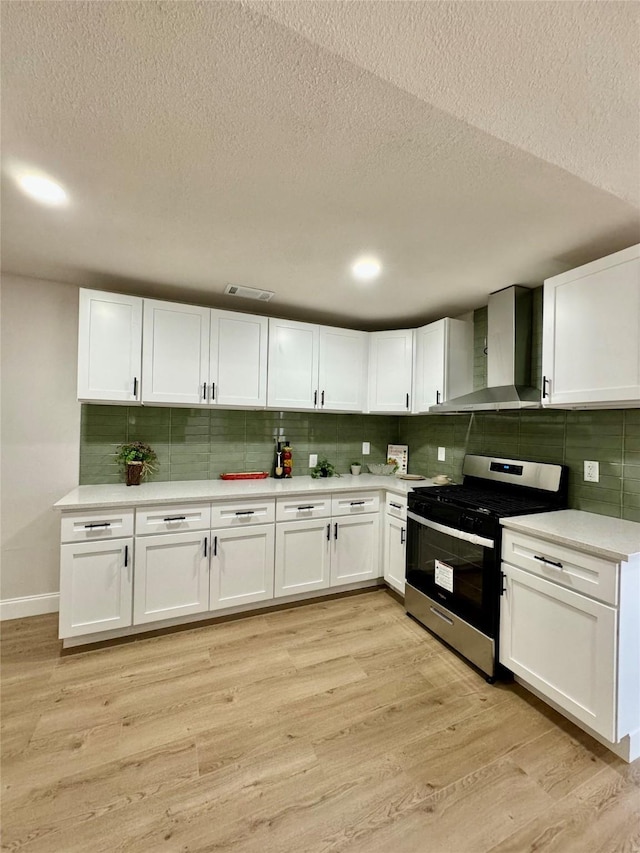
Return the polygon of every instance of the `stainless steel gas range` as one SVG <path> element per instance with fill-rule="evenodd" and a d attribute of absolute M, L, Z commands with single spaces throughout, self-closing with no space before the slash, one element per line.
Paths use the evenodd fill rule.
<path fill-rule="evenodd" d="M 415 488 L 408 496 L 408 519 L 405 605 L 407 612 L 481 670 L 490 682 L 496 678 L 498 654 L 499 599 L 501 592 L 500 555 L 501 551 L 501 518 L 565 508 L 567 504 L 567 468 L 561 465 L 474 455 L 467 455 L 463 462 L 463 485 Z"/>

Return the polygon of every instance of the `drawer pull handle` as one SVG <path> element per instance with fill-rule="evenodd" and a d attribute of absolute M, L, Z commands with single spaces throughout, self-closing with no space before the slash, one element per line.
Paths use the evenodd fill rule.
<path fill-rule="evenodd" d="M 133 384 L 133 395 L 137 400 L 138 381 L 137 377 L 134 377 Z"/>
<path fill-rule="evenodd" d="M 455 622 L 446 616 L 434 607 L 430 607 L 430 611 L 448 624 L 452 626 Z"/>
<path fill-rule="evenodd" d="M 236 516 L 253 515 L 255 511 L 251 510 L 249 511 L 236 511 L 235 514 Z"/>
<path fill-rule="evenodd" d="M 166 522 L 182 521 L 186 520 L 186 516 L 175 516 L 173 517 L 166 517 L 163 519 L 165 523 Z"/>
<path fill-rule="evenodd" d="M 85 524 L 83 528 L 88 529 L 107 528 L 111 526 L 111 522 L 105 522 L 101 523 L 93 523 Z"/>
<path fill-rule="evenodd" d="M 401 505 L 393 502 L 390 502 L 390 506 L 395 509 L 400 510 L 402 509 Z"/>
<path fill-rule="evenodd" d="M 538 555 L 534 555 L 534 559 L 562 570 L 564 565 L 560 562 L 556 562 L 548 559 L 544 557 Z"/>
<path fill-rule="evenodd" d="M 305 505 L 301 506 L 298 506 L 297 509 L 299 511 L 303 511 L 312 510 L 314 509 L 314 505 Z"/>
<path fill-rule="evenodd" d="M 400 541 L 401 545 L 404 545 L 406 540 L 406 528 L 402 527 L 401 530 L 401 537 Z"/>
<path fill-rule="evenodd" d="M 363 506 L 365 503 L 364 499 L 359 501 L 351 501 L 350 504 L 352 506 Z"/>

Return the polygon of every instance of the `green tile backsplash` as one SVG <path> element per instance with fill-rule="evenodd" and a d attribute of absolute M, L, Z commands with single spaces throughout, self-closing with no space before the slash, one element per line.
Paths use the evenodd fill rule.
<path fill-rule="evenodd" d="M 398 418 L 394 416 L 358 415 L 319 413 L 214 410 L 200 409 L 83 405 L 81 419 L 80 484 L 119 483 L 124 477 L 113 459 L 117 446 L 125 441 L 140 440 L 151 444 L 158 455 L 158 470 L 151 479 L 159 481 L 217 478 L 224 471 L 272 470 L 275 436 L 286 437 L 293 446 L 294 475 L 308 474 L 308 454 L 313 453 L 327 457 L 340 472 L 347 472 L 351 463 L 358 460 L 376 462 L 385 461 L 387 444 L 398 441 Z M 361 450 L 363 440 L 371 443 L 371 455 L 363 460 Z"/>
<path fill-rule="evenodd" d="M 122 476 L 113 458 L 117 444 L 134 439 L 148 441 L 158 453 L 159 467 L 154 480 L 216 479 L 223 471 L 272 470 L 274 436 L 286 436 L 293 446 L 295 475 L 307 474 L 308 453 L 325 454 L 340 472 L 347 472 L 352 461 L 361 460 L 361 441 L 371 442 L 371 456 L 362 461 L 383 462 L 388 443 L 408 443 L 410 472 L 431 476 L 442 471 L 459 482 L 465 453 L 477 453 L 568 464 L 571 507 L 640 522 L 640 410 L 567 411 L 549 410 L 408 417 L 316 413 L 214 410 L 86 405 L 82 407 L 80 462 L 80 484 L 122 482 Z M 583 482 L 583 460 L 592 458 L 600 463 L 600 483 Z M 437 462 L 437 448 L 446 447 L 447 462 Z"/>

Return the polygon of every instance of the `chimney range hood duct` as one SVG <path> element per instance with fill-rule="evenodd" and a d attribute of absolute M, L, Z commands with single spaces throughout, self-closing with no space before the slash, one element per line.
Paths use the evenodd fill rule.
<path fill-rule="evenodd" d="M 489 295 L 488 304 L 487 387 L 469 394 L 458 397 L 441 404 L 430 407 L 430 413 L 456 413 L 470 411 L 494 411 L 541 407 L 541 391 L 531 386 L 532 312 L 532 291 L 522 286 L 513 285 Z"/>

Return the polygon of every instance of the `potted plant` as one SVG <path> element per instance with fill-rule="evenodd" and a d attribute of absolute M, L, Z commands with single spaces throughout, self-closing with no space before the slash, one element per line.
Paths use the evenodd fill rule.
<path fill-rule="evenodd" d="M 352 476 L 353 475 L 359 475 L 361 472 L 361 463 L 360 461 L 356 461 L 351 463 L 350 468 Z"/>
<path fill-rule="evenodd" d="M 318 462 L 315 467 L 311 469 L 311 477 L 314 478 L 340 476 L 335 470 L 335 466 L 328 461 L 324 456 Z"/>
<path fill-rule="evenodd" d="M 116 456 L 116 460 L 124 469 L 126 476 L 126 486 L 139 485 L 140 481 L 156 470 L 157 454 L 148 444 L 141 442 L 135 441 L 122 444 L 117 449 Z"/>

